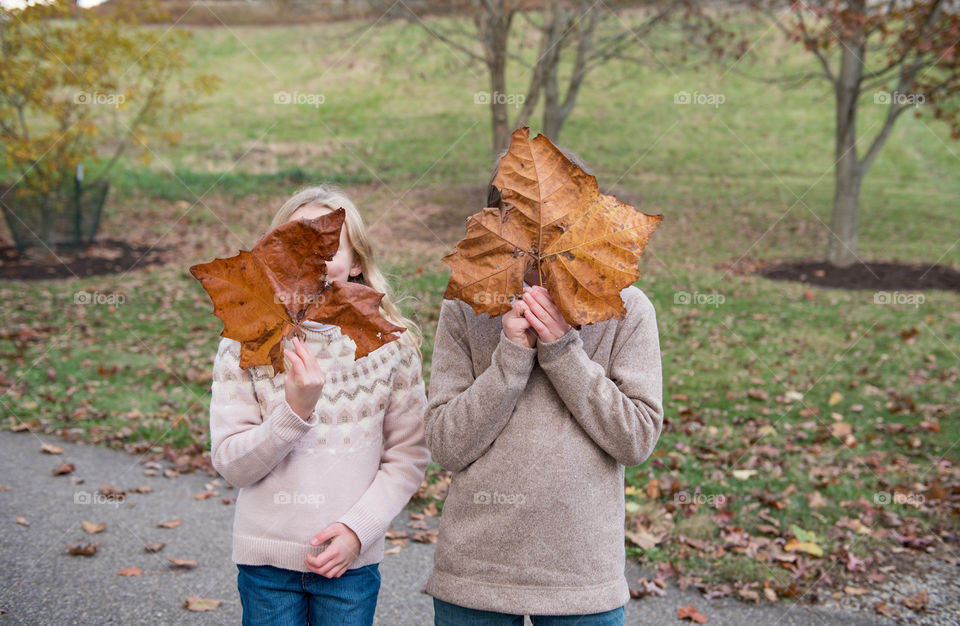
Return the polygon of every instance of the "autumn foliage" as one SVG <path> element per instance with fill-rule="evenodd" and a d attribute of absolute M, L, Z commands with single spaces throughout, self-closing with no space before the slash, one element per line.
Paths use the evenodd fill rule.
<path fill-rule="evenodd" d="M 662 219 L 662 215 L 647 215 L 607 194 L 600 193 L 596 179 L 566 158 L 549 139 L 541 134 L 530 140 L 528 127 L 514 131 L 509 149 L 501 160 L 493 183 L 501 192 L 501 207 L 488 207 L 468 218 L 466 235 L 457 245 L 457 250 L 443 259 L 453 269 L 444 298 L 467 301 L 477 314 L 501 315 L 510 309 L 512 298 L 521 296 L 524 274 L 533 267 L 539 274 L 541 281 L 570 325 L 589 324 L 613 318 L 621 319 L 626 312 L 619 292 L 639 279 L 638 260 L 651 235 Z"/>

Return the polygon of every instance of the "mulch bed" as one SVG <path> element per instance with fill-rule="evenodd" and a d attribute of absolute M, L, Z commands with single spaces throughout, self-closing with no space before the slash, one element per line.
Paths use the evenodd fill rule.
<path fill-rule="evenodd" d="M 135 244 L 115 239 L 103 239 L 81 252 L 57 251 L 55 256 L 45 250 L 31 250 L 22 257 L 15 247 L 10 245 L 0 246 L 0 279 L 11 280 L 34 280 L 57 279 L 118 274 L 155 265 L 169 263 L 173 246 L 152 246 L 145 244 Z"/>
<path fill-rule="evenodd" d="M 942 265 L 916 264 L 889 262 L 874 262 L 858 263 L 846 268 L 839 268 L 819 260 L 801 260 L 799 261 L 769 262 L 758 261 L 740 262 L 734 265 L 719 265 L 716 269 L 723 269 L 735 274 L 753 274 L 774 280 L 792 281 L 823 287 L 863 290 L 913 291 L 922 290 L 943 290 L 960 292 L 960 271 Z"/>

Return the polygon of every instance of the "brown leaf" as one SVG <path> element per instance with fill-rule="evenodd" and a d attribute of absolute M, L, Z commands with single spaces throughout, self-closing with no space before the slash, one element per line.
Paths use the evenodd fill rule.
<path fill-rule="evenodd" d="M 416 532 L 412 535 L 411 539 L 416 542 L 422 543 L 433 544 L 437 543 L 437 530 L 424 530 Z"/>
<path fill-rule="evenodd" d="M 903 599 L 903 604 L 909 608 L 917 612 L 925 611 L 930 598 L 926 590 L 920 590 L 910 596 Z"/>
<path fill-rule="evenodd" d="M 178 517 L 177 519 L 169 520 L 170 521 L 161 522 L 157 524 L 158 527 L 163 528 L 171 529 L 179 527 L 181 525 L 181 521 Z"/>
<path fill-rule="evenodd" d="M 30 523 L 25 517 L 21 516 L 17 516 L 16 519 L 16 523 L 22 526 L 29 527 Z"/>
<path fill-rule="evenodd" d="M 173 564 L 173 566 L 179 567 L 190 568 L 196 567 L 199 563 L 195 560 L 190 560 L 171 557 L 167 557 L 166 560 Z"/>
<path fill-rule="evenodd" d="M 690 604 L 689 604 L 684 607 L 678 607 L 678 619 L 681 620 L 688 619 L 697 623 L 706 623 L 708 620 L 707 616 L 701 613 Z"/>
<path fill-rule="evenodd" d="M 67 550 L 71 555 L 82 556 L 92 556 L 96 553 L 99 543 L 88 543 L 84 544 L 79 544 L 75 546 L 67 544 Z"/>
<path fill-rule="evenodd" d="M 118 571 L 117 574 L 121 576 L 126 576 L 131 577 L 138 576 L 142 574 L 142 569 L 135 567 L 125 568 Z"/>
<path fill-rule="evenodd" d="M 75 470 L 75 465 L 63 462 L 60 465 L 52 470 L 52 474 L 56 476 L 69 474 Z"/>
<path fill-rule="evenodd" d="M 153 542 L 145 546 L 145 551 L 149 553 L 155 553 L 161 551 L 165 546 L 165 542 Z"/>
<path fill-rule="evenodd" d="M 92 522 L 84 521 L 81 523 L 83 531 L 89 534 L 97 534 L 104 531 L 107 528 L 105 523 L 96 524 Z"/>
<path fill-rule="evenodd" d="M 100 493 L 105 497 L 110 499 L 121 500 L 125 500 L 125 492 L 116 485 L 108 484 L 103 484 L 99 489 Z"/>
<path fill-rule="evenodd" d="M 398 338 L 405 329 L 386 320 L 379 311 L 383 294 L 363 284 L 340 281 L 327 282 L 326 263 L 336 254 L 345 217 L 343 208 L 309 220 L 295 220 L 281 225 L 264 235 L 251 251 L 241 251 L 238 255 L 192 266 L 189 271 L 201 282 L 214 304 L 214 314 L 224 322 L 223 335 L 241 343 L 240 367 L 245 369 L 257 365 L 272 365 L 275 374 L 285 371 L 282 339 L 302 334 L 299 324 L 305 320 L 335 324 L 356 343 L 356 359 Z"/>
<path fill-rule="evenodd" d="M 222 600 L 217 599 L 203 598 L 196 596 L 189 596 L 182 605 L 189 610 L 197 612 L 210 611 L 214 610 L 220 606 Z"/>
<path fill-rule="evenodd" d="M 639 279 L 638 261 L 647 242 L 664 216 L 645 214 L 609 195 L 600 193 L 596 179 L 571 162 L 543 134 L 529 140 L 529 127 L 514 130 L 508 151 L 501 160 L 493 185 L 501 191 L 501 207 L 487 207 L 468 218 L 465 237 L 457 244 L 457 250 L 443 259 L 453 270 L 443 298 L 464 300 L 479 314 L 500 315 L 510 310 L 512 298 L 522 295 L 523 275 L 532 268 L 539 271 L 541 281 L 570 325 L 589 324 L 614 318 L 622 319 L 626 311 L 619 292 Z"/>
<path fill-rule="evenodd" d="M 41 452 L 43 453 L 57 455 L 61 454 L 63 451 L 62 447 L 53 444 L 43 443 L 41 447 Z"/>

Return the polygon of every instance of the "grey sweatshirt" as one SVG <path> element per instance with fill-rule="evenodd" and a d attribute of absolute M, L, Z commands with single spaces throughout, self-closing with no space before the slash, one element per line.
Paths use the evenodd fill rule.
<path fill-rule="evenodd" d="M 646 295 L 634 285 L 621 291 L 627 312 L 623 320 L 610 320 L 569 330 L 563 337 L 527 349 L 503 335 L 501 317 L 474 314 L 468 303 L 443 300 L 435 341 L 425 426 L 427 443 L 436 462 L 454 473 L 443 509 L 434 564 L 425 591 L 433 597 L 470 608 L 518 614 L 587 614 L 615 609 L 630 600 L 625 576 L 624 519 L 624 467 L 640 464 L 650 456 L 661 431 L 663 419 L 661 362 L 655 310 Z"/>

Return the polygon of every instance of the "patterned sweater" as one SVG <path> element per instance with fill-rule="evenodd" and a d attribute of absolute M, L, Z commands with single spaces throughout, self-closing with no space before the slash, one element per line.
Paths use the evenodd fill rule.
<path fill-rule="evenodd" d="M 271 377 L 271 366 L 258 366 L 243 370 L 239 367 L 240 343 L 223 337 L 214 362 L 210 419 L 213 467 L 234 486 L 239 487 L 233 529 L 232 559 L 235 563 L 273 566 L 306 572 L 306 554 L 319 554 L 326 546 L 309 546 L 310 538 L 331 524 L 341 522 L 354 531 L 361 542 L 360 556 L 349 567 L 356 568 L 382 561 L 385 530 L 419 487 L 430 457 L 425 445 L 423 418 L 426 400 L 420 360 L 413 346 L 395 340 L 354 362 L 355 343 L 336 328 L 307 324 L 306 341 L 326 374 L 322 395 L 308 421 L 303 420 L 285 401 L 284 373 Z"/>
<path fill-rule="evenodd" d="M 610 320 L 570 330 L 560 338 L 528 348 L 505 338 L 501 318 L 475 314 L 466 302 L 443 300 L 435 339 L 426 427 L 427 442 L 436 462 L 454 473 L 443 509 L 433 569 L 425 592 L 442 600 L 470 608 L 516 614 L 586 614 L 612 610 L 630 600 L 625 576 L 624 517 L 624 467 L 641 464 L 653 451 L 663 424 L 661 357 L 654 306 L 641 290 L 633 285 L 621 291 L 627 312 L 623 320 Z"/>

